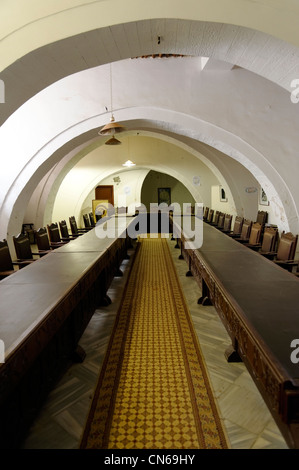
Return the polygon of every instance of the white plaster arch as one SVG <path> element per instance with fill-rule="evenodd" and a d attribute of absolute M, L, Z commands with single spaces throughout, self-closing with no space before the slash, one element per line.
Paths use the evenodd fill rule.
<path fill-rule="evenodd" d="M 271 167 L 266 159 L 246 142 L 222 129 L 196 118 L 164 109 L 146 109 L 134 107 L 130 109 L 118 110 L 118 116 L 120 120 L 141 119 L 152 119 L 156 124 L 158 116 L 165 128 L 171 125 L 175 126 L 177 134 L 181 134 L 206 143 L 225 153 L 238 161 L 248 169 L 263 186 L 267 192 L 272 204 L 277 204 L 280 218 L 280 229 L 290 229 L 296 231 L 298 222 L 296 206 L 286 186 L 276 171 Z M 92 128 L 99 128 L 103 123 L 103 116 L 96 116 L 71 127 L 53 139 L 37 153 L 37 158 L 31 159 L 15 180 L 13 187 L 7 193 L 1 209 L 1 219 L 5 220 L 2 214 L 11 214 L 8 235 L 16 233 L 16 229 L 22 219 L 22 207 L 26 206 L 33 191 L 34 185 L 31 175 L 41 173 L 44 168 L 48 171 L 53 150 L 55 150 L 75 136 Z M 283 189 L 283 195 L 290 204 L 286 207 L 274 188 L 278 182 Z M 289 227 L 288 218 L 291 214 L 293 225 Z M 18 197 L 14 194 L 19 187 Z M 5 238 L 6 232 L 0 235 Z M 6 230 L 4 223 L 2 230 Z"/>
<path fill-rule="evenodd" d="M 230 63 L 251 71 L 279 85 L 289 92 L 292 92 L 292 81 L 299 76 L 299 37 L 297 25 L 293 32 L 291 25 L 295 26 L 296 22 L 294 14 L 298 13 L 299 6 L 273 5 L 273 0 L 255 1 L 252 6 L 247 0 L 223 0 L 216 10 L 210 6 L 217 0 L 191 0 L 187 2 L 190 9 L 179 6 L 171 0 L 169 12 L 159 2 L 155 5 L 150 4 L 147 8 L 139 8 L 130 12 L 121 10 L 117 13 L 110 7 L 113 3 L 118 4 L 117 0 L 110 0 L 108 9 L 107 2 L 83 2 L 81 6 L 75 1 L 75 7 L 70 7 L 69 0 L 65 9 L 58 7 L 40 9 L 35 5 L 36 11 L 32 11 L 31 21 L 20 18 L 14 28 L 10 28 L 10 20 L 3 24 L 3 37 L 0 43 L 0 77 L 6 84 L 7 98 L 0 115 L 0 124 L 6 119 L 27 100 L 52 83 L 76 72 L 100 65 L 146 54 L 161 53 L 161 47 L 157 46 L 156 35 L 161 34 L 163 38 L 163 52 L 196 56 L 206 56 Z M 101 16 L 93 16 L 93 9 L 100 10 L 105 3 L 105 14 Z M 258 10 L 268 12 L 259 22 L 256 16 Z M 278 15 L 280 28 L 274 28 L 271 19 L 276 22 Z M 232 4 L 232 10 L 223 7 L 225 3 Z M 9 12 L 8 6 L 2 17 L 3 21 Z M 154 11 L 161 11 L 160 15 L 155 16 Z M 84 16 L 78 16 L 81 9 Z"/>
<path fill-rule="evenodd" d="M 234 24 L 253 29 L 278 37 L 292 44 L 299 45 L 298 25 L 297 20 L 299 12 L 299 6 L 291 0 L 257 0 L 250 2 L 243 0 L 186 0 L 182 3 L 171 0 L 152 0 L 148 2 L 140 2 L 140 0 L 127 0 L 125 7 L 122 0 L 97 1 L 75 0 L 53 0 L 49 2 L 38 3 L 34 0 L 27 0 L 25 8 L 21 8 L 20 0 L 11 0 L 1 5 L 1 14 L 2 22 L 1 27 L 0 70 L 27 53 L 44 45 L 79 33 L 83 33 L 102 27 L 151 19 L 166 19 L 179 18 L 193 20 L 200 20 L 208 22 Z"/>
<path fill-rule="evenodd" d="M 236 70 L 225 74 L 226 79 L 223 84 L 223 74 L 200 73 L 197 58 L 189 58 L 184 62 L 186 69 L 182 68 L 178 62 L 172 61 L 167 63 L 126 61 L 116 63 L 113 69 L 117 71 L 114 93 L 116 102 L 115 111 L 117 119 L 129 123 L 134 121 L 138 126 L 142 123 L 161 133 L 187 137 L 195 141 L 190 147 L 196 148 L 196 141 L 201 141 L 235 159 L 245 166 L 266 189 L 273 204 L 277 206 L 278 225 L 287 228 L 289 223 L 297 232 L 299 195 L 297 185 L 290 186 L 285 166 L 280 162 L 281 152 L 287 150 L 290 165 L 298 165 L 295 152 L 298 147 L 298 129 L 299 119 L 297 109 L 291 102 L 289 94 L 268 81 L 246 71 Z M 14 222 L 14 229 L 22 221 L 20 206 L 17 202 L 20 196 L 25 206 L 38 183 L 64 155 L 59 155 L 59 149 L 79 136 L 95 131 L 107 122 L 108 117 L 104 107 L 109 93 L 108 76 L 109 66 L 103 66 L 67 77 L 44 90 L 27 102 L 0 127 L 0 152 L 13 164 L 4 169 L 1 179 L 0 192 L 3 233 L 5 238 L 9 216 Z M 270 118 L 272 128 L 268 138 L 262 130 L 268 123 Z M 177 84 L 169 91 L 169 80 L 176 74 Z M 127 77 L 125 89 L 118 85 Z M 195 93 L 190 100 L 189 86 Z M 137 89 L 136 84 L 140 80 L 142 87 Z M 142 79 L 136 74 L 143 72 Z M 18 128 L 18 139 L 14 137 Z M 84 86 L 88 79 L 89 87 Z M 185 88 L 179 86 L 186 82 Z M 99 90 L 99 78 L 102 85 Z M 225 119 L 228 112 L 230 119 Z"/>
<path fill-rule="evenodd" d="M 81 209 L 87 196 L 97 185 L 102 180 L 114 174 L 126 171 L 120 167 L 106 165 L 100 167 L 97 174 L 95 170 L 90 176 L 90 179 L 84 183 L 84 187 L 80 189 L 81 193 L 74 202 L 73 206 L 69 210 L 73 211 L 76 217 L 80 217 Z M 173 162 L 168 162 L 161 161 L 154 163 L 148 161 L 144 164 L 137 164 L 134 168 L 138 169 L 140 168 L 162 172 L 171 176 L 182 182 L 192 195 L 196 201 L 203 202 L 203 197 L 201 193 L 200 187 L 190 185 L 190 178 L 187 177 L 174 167 Z M 150 137 L 154 139 L 158 139 L 172 144 L 183 149 L 187 152 L 203 162 L 216 177 L 216 181 L 220 181 L 225 185 L 225 179 L 222 174 L 218 171 L 216 166 L 214 165 L 201 154 L 195 151 L 189 146 L 179 141 L 173 137 L 167 136 L 158 132 L 144 131 L 138 131 L 139 136 L 138 140 L 144 136 Z M 51 187 L 50 191 L 54 192 L 57 198 L 56 205 L 59 205 L 59 199 L 63 200 L 64 196 L 63 189 L 61 195 L 57 194 L 60 189 Z M 129 132 L 127 131 L 121 135 L 122 140 L 131 135 L 136 135 L 136 131 Z M 62 173 L 66 177 L 71 177 L 71 170 L 68 169 Z M 78 161 L 77 154 L 69 165 L 75 165 Z M 103 139 L 98 142 L 98 148 L 104 145 Z M 58 214 L 54 207 L 53 216 L 57 218 Z M 127 158 L 126 153 L 123 152 L 123 160 Z M 90 153 L 90 149 L 86 148 L 86 154 Z M 58 176 L 62 180 L 62 175 Z M 51 201 L 55 197 L 51 196 Z M 71 200 L 73 200 L 74 194 Z M 219 179 L 217 179 L 217 174 Z"/>

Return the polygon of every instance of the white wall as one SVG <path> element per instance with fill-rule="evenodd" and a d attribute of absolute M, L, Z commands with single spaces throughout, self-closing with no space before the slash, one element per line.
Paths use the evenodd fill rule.
<path fill-rule="evenodd" d="M 97 185 L 113 185 L 114 189 L 114 206 L 117 207 L 134 205 L 139 205 L 141 201 L 141 189 L 145 178 L 149 171 L 146 169 L 136 169 L 133 168 L 127 171 L 123 171 L 121 170 L 99 181 Z M 82 205 L 81 214 L 87 213 L 92 210 L 92 200 L 95 199 L 95 188 L 93 188 L 86 198 Z M 120 178 L 120 182 L 115 182 L 113 178 Z"/>

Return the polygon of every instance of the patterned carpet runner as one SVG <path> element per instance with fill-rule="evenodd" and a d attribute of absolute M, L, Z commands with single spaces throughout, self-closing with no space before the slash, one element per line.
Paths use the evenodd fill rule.
<path fill-rule="evenodd" d="M 129 276 L 121 306 L 118 313 L 87 421 L 80 448 L 113 449 L 204 449 L 227 448 L 227 444 L 216 406 L 212 394 L 205 366 L 168 246 L 167 240 L 162 238 L 141 238 Z"/>

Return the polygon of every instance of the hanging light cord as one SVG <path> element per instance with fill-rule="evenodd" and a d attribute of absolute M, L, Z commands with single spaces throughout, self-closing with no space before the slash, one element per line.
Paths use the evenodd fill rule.
<path fill-rule="evenodd" d="M 113 112 L 112 101 L 112 65 L 110 62 L 110 91 L 111 107 L 111 120 L 114 120 Z"/>

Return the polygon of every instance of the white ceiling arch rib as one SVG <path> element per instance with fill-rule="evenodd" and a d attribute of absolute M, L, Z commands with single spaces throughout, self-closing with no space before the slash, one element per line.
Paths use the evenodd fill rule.
<path fill-rule="evenodd" d="M 122 113 L 130 117 L 132 123 L 139 129 L 141 124 L 149 126 L 150 122 L 149 117 L 152 116 L 152 130 L 148 127 L 147 131 L 168 141 L 174 139 L 169 134 L 169 126 L 175 130 L 176 145 L 188 147 L 188 151 L 203 160 L 206 165 L 210 167 L 220 180 L 225 181 L 225 169 L 220 172 L 217 168 L 217 161 L 212 159 L 212 155 L 207 158 L 201 154 L 200 150 L 196 150 L 197 141 L 201 141 L 225 153 L 238 161 L 250 170 L 253 175 L 266 187 L 271 198 L 283 208 L 283 204 L 275 189 L 275 181 L 268 179 L 266 175 L 270 172 L 269 162 L 258 152 L 236 136 L 230 134 L 221 129 L 193 117 L 181 115 L 170 110 L 154 109 L 149 110 L 140 108 L 133 108 L 129 110 L 119 110 L 118 114 L 122 119 Z M 76 134 L 79 141 L 87 123 L 83 122 L 67 130 L 49 143 L 50 150 L 46 153 L 47 146 L 41 149 L 39 157 L 44 159 L 44 163 L 35 164 L 34 159 L 26 166 L 26 170 L 35 176 L 37 171 L 39 181 L 51 168 L 59 162 L 62 141 L 67 145 L 71 145 L 71 140 Z M 13 194 L 8 194 L 0 211 L 8 211 L 13 200 L 13 217 L 11 217 L 8 232 L 10 234 L 16 233 L 19 227 L 19 220 L 23 220 L 24 213 L 26 206 L 26 197 L 28 202 L 35 187 L 34 180 L 29 178 L 28 182 L 24 185 L 15 201 Z M 88 119 L 88 128 L 94 129 L 87 134 L 91 138 L 95 139 L 94 135 L 99 127 L 98 122 L 99 116 Z M 74 152 L 72 158 L 76 159 L 68 164 L 71 165 L 91 149 L 82 144 L 82 153 Z M 295 213 L 296 209 L 289 206 L 290 213 Z M 21 177 L 21 181 L 25 182 L 29 176 Z M 87 192 L 87 188 L 82 194 L 82 202 Z M 51 151 L 56 144 L 57 153 Z M 35 166 L 35 170 L 30 170 L 30 164 Z M 61 171 L 68 171 L 70 167 L 63 170 L 64 165 L 62 165 Z M 186 138 L 186 143 L 178 140 Z M 285 193 L 288 194 L 288 188 L 285 187 Z M 178 177 L 173 171 L 172 176 Z M 261 170 L 261 161 L 264 165 Z M 184 121 L 185 127 L 181 128 Z M 84 140 L 88 137 L 84 134 Z M 285 221 L 287 225 L 288 216 Z M 162 120 L 158 121 L 157 116 Z M 142 117 L 146 118 L 142 122 Z M 1 226 L 5 229 L 5 224 Z M 160 135 L 157 130 L 160 129 Z M 68 160 L 68 154 L 65 159 Z M 129 121 L 124 124 L 129 124 Z"/>
<path fill-rule="evenodd" d="M 51 84 L 73 73 L 107 63 L 147 54 L 161 53 L 156 43 L 154 31 L 160 31 L 164 39 L 163 52 L 168 53 L 210 57 L 236 65 L 251 71 L 290 91 L 292 79 L 299 77 L 299 51 L 297 47 L 268 34 L 241 26 L 230 24 L 180 19 L 158 18 L 118 24 L 84 32 L 43 46 L 33 50 L 6 67 L 0 74 L 0 78 L 5 84 L 5 103 L 1 105 L 0 125 L 27 100 Z"/>

